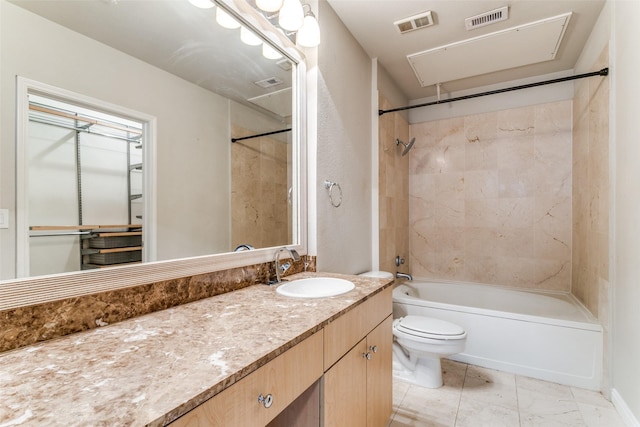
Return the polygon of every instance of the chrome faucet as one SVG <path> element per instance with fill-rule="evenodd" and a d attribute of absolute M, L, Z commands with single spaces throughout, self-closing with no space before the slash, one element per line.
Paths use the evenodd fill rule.
<path fill-rule="evenodd" d="M 396 278 L 404 278 L 411 281 L 413 280 L 413 277 L 409 274 L 402 273 L 398 272 L 396 272 Z"/>
<path fill-rule="evenodd" d="M 294 263 L 301 260 L 300 256 L 296 250 L 285 247 L 280 247 L 276 252 L 274 258 L 274 264 L 276 272 L 276 283 L 281 283 L 281 274 L 285 273 L 291 266 L 291 263 L 286 263 L 281 266 L 280 263 L 280 254 L 285 251 L 289 252 L 290 257 L 292 258 Z"/>

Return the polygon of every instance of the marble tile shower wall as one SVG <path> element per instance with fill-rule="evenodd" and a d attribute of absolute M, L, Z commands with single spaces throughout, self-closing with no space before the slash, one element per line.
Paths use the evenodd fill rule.
<path fill-rule="evenodd" d="M 290 220 L 291 216 L 291 207 L 288 201 L 288 189 L 291 152 L 291 145 L 269 136 L 264 136 L 233 143 L 231 150 L 231 173 L 232 191 L 231 195 L 232 211 L 232 248 L 242 244 L 249 244 L 255 247 L 271 247 L 282 246 L 292 241 Z M 232 125 L 232 136 L 239 137 L 254 135 L 256 132 Z"/>
<path fill-rule="evenodd" d="M 392 272 L 399 271 L 406 273 L 410 272 L 409 241 L 409 173 L 409 154 L 401 157 L 402 147 L 397 147 L 395 142 L 397 138 L 405 143 L 409 143 L 409 125 L 406 119 L 399 113 L 389 113 L 379 117 L 379 219 L 379 266 L 380 270 Z M 380 94 L 379 99 L 379 105 L 381 109 L 388 109 L 395 108 Z M 398 268 L 395 264 L 395 256 L 399 256 L 405 259 L 405 264 Z"/>
<path fill-rule="evenodd" d="M 573 196 L 573 259 L 572 292 L 592 313 L 603 321 L 607 319 L 609 278 L 609 91 L 609 78 L 590 78 L 576 82 L 573 106 L 573 179 L 574 183 Z M 592 68 L 595 71 L 608 66 L 608 46 L 603 51 Z"/>
<path fill-rule="evenodd" d="M 572 101 L 552 103 L 410 125 L 411 136 L 417 139 L 410 157 L 409 193 L 410 199 L 410 247 L 412 272 L 416 277 L 477 282 L 526 288 L 569 291 L 571 286 L 572 190 Z"/>

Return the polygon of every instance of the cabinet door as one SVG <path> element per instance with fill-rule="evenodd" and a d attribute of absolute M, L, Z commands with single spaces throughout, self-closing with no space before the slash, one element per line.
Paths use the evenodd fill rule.
<path fill-rule="evenodd" d="M 324 345 L 324 369 L 327 370 L 345 354 L 354 344 L 362 339 L 374 328 L 388 316 L 392 313 L 392 287 L 388 287 L 325 326 Z"/>
<path fill-rule="evenodd" d="M 367 361 L 367 427 L 378 427 L 387 426 L 392 412 L 392 316 L 388 316 L 385 320 L 372 331 L 367 337 L 367 351 L 370 355 L 370 360 Z"/>
<path fill-rule="evenodd" d="M 330 369 L 325 374 L 323 379 L 324 385 L 324 405 L 322 410 L 323 416 L 323 426 L 344 427 L 365 427 L 367 422 L 366 407 L 366 377 L 367 373 L 366 344 L 366 339 L 363 339 Z"/>
<path fill-rule="evenodd" d="M 322 357 L 323 333 L 321 331 L 308 338 L 210 399 L 172 423 L 171 427 L 196 426 L 219 427 L 236 426 L 264 426 L 321 377 L 323 364 Z M 258 401 L 260 395 L 269 397 L 268 403 Z"/>

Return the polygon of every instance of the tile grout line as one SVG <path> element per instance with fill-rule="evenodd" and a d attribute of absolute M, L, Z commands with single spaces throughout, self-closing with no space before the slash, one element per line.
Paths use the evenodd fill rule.
<path fill-rule="evenodd" d="M 517 407 L 518 419 L 518 426 L 522 427 L 522 423 L 521 412 L 519 397 L 518 388 L 518 375 L 514 375 L 515 394 Z"/>
<path fill-rule="evenodd" d="M 460 410 L 460 406 L 462 398 L 462 395 L 466 381 L 468 372 L 468 369 L 469 365 L 465 363 L 464 373 L 464 377 L 462 385 L 460 389 L 456 411 L 456 412 L 453 425 L 455 427 L 456 423 L 457 425 L 458 415 Z"/>

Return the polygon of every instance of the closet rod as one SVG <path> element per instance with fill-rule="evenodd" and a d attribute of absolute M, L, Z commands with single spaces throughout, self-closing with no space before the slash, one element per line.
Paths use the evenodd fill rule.
<path fill-rule="evenodd" d="M 462 96 L 443 100 L 439 100 L 431 102 L 386 110 L 379 110 L 379 117 L 386 113 L 394 112 L 429 106 L 474 98 L 501 93 L 551 84 L 595 76 L 607 76 L 609 72 L 609 68 L 604 68 L 598 71 L 560 78 L 534 83 L 489 91 L 476 94 Z"/>
<path fill-rule="evenodd" d="M 291 128 L 287 129 L 285 129 L 259 134 L 244 137 L 236 138 L 232 138 L 231 141 L 233 143 L 243 140 L 255 138 L 277 134 L 291 131 Z"/>
<path fill-rule="evenodd" d="M 134 143 L 139 143 L 140 141 L 139 136 L 134 138 L 135 139 L 130 138 L 122 137 L 106 133 L 96 131 L 89 128 L 76 127 L 71 125 L 67 125 L 62 123 L 37 117 L 30 117 L 29 120 L 38 123 L 54 126 L 65 129 L 73 130 L 79 132 L 84 132 L 89 134 L 103 136 L 109 138 L 126 141 Z"/>
<path fill-rule="evenodd" d="M 29 237 L 42 237 L 63 236 L 75 236 L 90 235 L 92 231 L 78 231 L 76 232 L 61 232 L 57 233 L 37 234 L 30 234 Z"/>
<path fill-rule="evenodd" d="M 30 102 L 29 105 L 29 109 L 31 110 L 66 118 L 80 121 L 94 125 L 98 125 L 126 132 L 138 134 L 142 134 L 142 130 L 103 121 L 86 116 L 83 116 L 69 113 Z"/>

